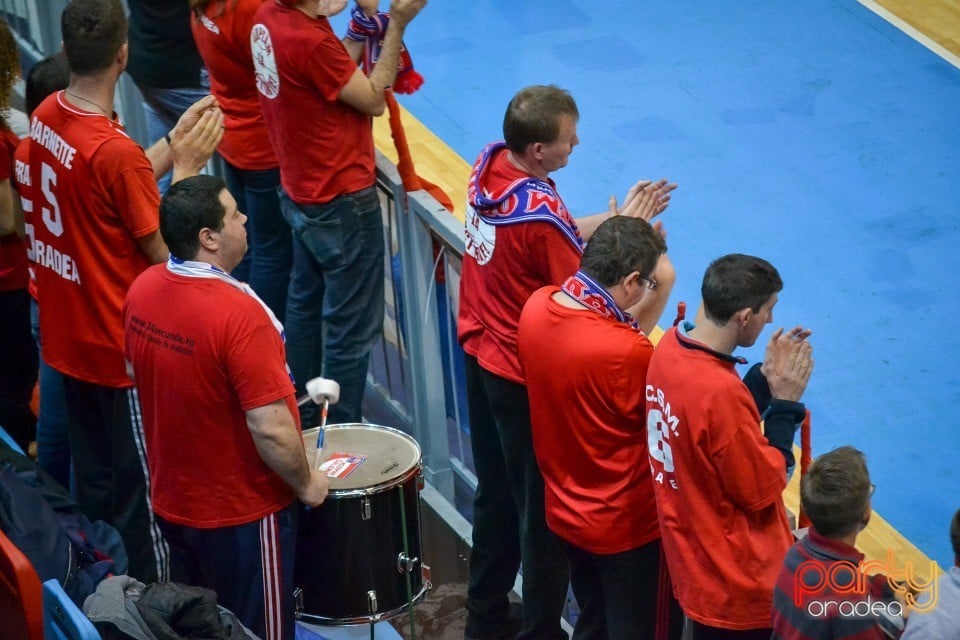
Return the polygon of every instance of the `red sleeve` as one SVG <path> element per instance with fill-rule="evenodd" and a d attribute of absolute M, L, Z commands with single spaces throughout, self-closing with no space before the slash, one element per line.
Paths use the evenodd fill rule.
<path fill-rule="evenodd" d="M 752 401 L 746 392 L 742 397 L 719 399 L 710 406 L 719 407 L 727 414 L 711 419 L 711 423 L 735 425 L 726 442 L 719 442 L 713 457 L 719 478 L 725 492 L 736 505 L 745 511 L 758 511 L 780 500 L 787 481 L 783 463 L 783 456 L 778 450 L 770 446 L 763 437 L 748 405 Z"/>
<path fill-rule="evenodd" d="M 244 411 L 261 407 L 286 397 L 294 392 L 283 356 L 283 346 L 279 335 L 273 326 L 264 322 L 255 324 L 244 337 L 233 340 L 232 344 L 226 345 L 228 351 L 227 358 L 228 376 Z"/>
<path fill-rule="evenodd" d="M 245 59 L 252 72 L 253 64 L 250 43 L 250 34 L 256 21 L 255 17 L 259 7 L 263 4 L 263 0 L 240 0 L 232 9 L 230 23 L 230 41 L 238 55 L 242 55 Z"/>
<path fill-rule="evenodd" d="M 13 159 L 15 150 L 21 140 L 13 132 L 8 129 L 2 129 L 0 132 L 0 181 L 10 178 L 13 172 Z"/>
<path fill-rule="evenodd" d="M 116 176 L 106 187 L 127 230 L 136 238 L 141 238 L 159 230 L 159 205 L 160 197 L 156 181 L 153 174 L 153 169 L 142 150 L 131 141 L 120 138 L 106 142 L 97 152 L 97 168 L 93 175 Z"/>
<path fill-rule="evenodd" d="M 324 27 L 329 31 L 329 36 L 322 39 L 311 50 L 305 58 L 303 63 L 312 82 L 324 98 L 330 101 L 336 100 L 341 90 L 347 83 L 356 71 L 358 67 L 357 63 L 350 57 L 342 43 L 328 26 Z"/>

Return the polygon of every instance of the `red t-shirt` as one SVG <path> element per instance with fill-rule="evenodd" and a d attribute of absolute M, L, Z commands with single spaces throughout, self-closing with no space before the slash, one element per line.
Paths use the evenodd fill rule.
<path fill-rule="evenodd" d="M 15 232 L 0 237 L 0 291 L 13 291 L 27 287 L 29 278 L 28 272 L 26 246 L 23 239 Z M 5 128 L 0 128 L 0 182 L 10 180 L 13 187 L 14 154 L 20 140 L 13 132 Z"/>
<path fill-rule="evenodd" d="M 210 3 L 202 17 L 192 17 L 191 24 L 194 39 L 198 50 L 210 75 L 211 92 L 217 99 L 224 114 L 225 127 L 224 136 L 217 150 L 231 165 L 244 170 L 261 170 L 277 167 L 277 161 L 269 141 L 259 102 L 250 43 L 250 34 L 256 12 L 264 0 L 237 0 L 226 4 Z"/>
<path fill-rule="evenodd" d="M 674 327 L 661 338 L 647 371 L 646 400 L 649 456 L 660 521 L 663 547 L 679 602 L 687 617 L 709 626 L 738 630 L 770 627 L 774 583 L 792 539 L 782 500 L 786 479 L 783 455 L 763 438 L 756 404 L 735 370 L 733 361 L 684 336 L 682 345 Z"/>
<path fill-rule="evenodd" d="M 34 196 L 32 191 L 28 165 L 30 140 L 28 137 L 21 139 L 14 153 L 14 170 L 11 176 L 12 184 L 20 200 L 24 216 L 29 278 L 28 289 L 30 296 L 37 300 L 36 276 L 33 263 L 35 262 L 33 216 L 32 218 Z"/>
<path fill-rule="evenodd" d="M 159 194 L 152 167 L 141 148 L 125 134 L 121 124 L 98 114 L 82 111 L 66 102 L 62 91 L 49 96 L 36 108 L 31 121 L 31 144 L 29 148 L 30 182 L 35 195 L 33 219 L 38 293 L 43 306 L 41 325 L 44 361 L 61 372 L 87 382 L 117 388 L 133 386 L 126 374 L 122 351 L 123 342 L 122 309 L 124 295 L 135 277 L 150 265 L 137 240 L 158 230 Z"/>
<path fill-rule="evenodd" d="M 495 227 L 479 220 L 480 232 L 485 239 L 482 255 L 471 255 L 469 250 L 463 257 L 458 318 L 458 338 L 467 353 L 476 356 L 481 366 L 488 371 L 509 380 L 523 384 L 523 379 L 517 356 L 516 336 L 518 323 L 523 306 L 533 292 L 546 285 L 559 285 L 578 270 L 581 253 L 553 224 L 539 220 Z M 491 192 L 528 175 L 510 162 L 505 149 L 492 158 L 483 187 Z"/>
<path fill-rule="evenodd" d="M 631 550 L 656 540 L 660 536 L 651 476 L 648 471 L 643 381 L 654 347 L 643 334 L 626 325 L 600 316 L 592 310 L 566 308 L 550 298 L 560 287 L 550 286 L 537 290 L 526 303 L 519 322 L 518 347 L 529 398 L 534 449 L 544 479 L 546 520 L 551 530 L 569 543 L 595 554 L 611 554 Z"/>
<path fill-rule="evenodd" d="M 371 118 L 336 98 L 357 69 L 357 63 L 352 60 L 325 17 L 311 18 L 297 9 L 275 2 L 265 2 L 257 12 L 250 37 L 260 103 L 270 139 L 279 161 L 283 188 L 294 201 L 306 204 L 323 204 L 341 195 L 371 187 L 375 182 L 375 159 Z"/>
<path fill-rule="evenodd" d="M 255 521 L 289 504 L 295 498 L 292 489 L 260 459 L 247 425 L 245 412 L 284 398 L 299 427 L 294 389 L 286 368 L 283 342 L 261 305 L 246 293 L 216 279 L 191 278 L 170 273 L 165 265 L 155 265 L 142 274 L 131 286 L 124 310 L 125 354 L 133 366 L 142 409 L 151 481 L 151 499 L 155 513 L 176 524 L 200 528 L 231 526 Z"/>

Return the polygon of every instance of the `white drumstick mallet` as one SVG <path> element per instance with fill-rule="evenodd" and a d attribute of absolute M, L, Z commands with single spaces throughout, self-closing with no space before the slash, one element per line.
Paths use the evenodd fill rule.
<path fill-rule="evenodd" d="M 316 403 L 322 405 L 321 412 L 321 423 L 319 429 L 317 441 L 317 448 L 315 462 L 315 467 L 319 469 L 321 464 L 321 454 L 323 449 L 325 428 L 328 415 L 329 405 L 338 403 L 340 392 L 340 388 L 338 383 L 333 380 L 318 377 L 310 380 L 305 385 L 308 396 Z"/>

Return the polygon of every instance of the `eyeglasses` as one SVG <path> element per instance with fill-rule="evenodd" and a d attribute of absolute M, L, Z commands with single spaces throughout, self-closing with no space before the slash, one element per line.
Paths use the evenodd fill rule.
<path fill-rule="evenodd" d="M 656 289 L 659 285 L 656 279 L 651 277 L 640 276 L 641 280 L 645 281 L 647 289 L 652 291 Z"/>
<path fill-rule="evenodd" d="M 876 485 L 871 483 L 870 488 L 870 494 L 869 492 L 870 497 L 872 497 L 876 489 Z"/>

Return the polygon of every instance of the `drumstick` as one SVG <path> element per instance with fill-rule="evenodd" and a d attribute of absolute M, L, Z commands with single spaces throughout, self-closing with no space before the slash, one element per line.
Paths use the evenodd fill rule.
<path fill-rule="evenodd" d="M 317 443 L 317 448 L 315 462 L 316 469 L 319 469 L 321 465 L 322 449 L 323 450 L 325 429 L 328 414 L 329 404 L 329 398 L 324 395 L 321 411 L 321 423 L 319 429 Z"/>
<path fill-rule="evenodd" d="M 321 415 L 321 423 L 318 434 L 315 467 L 319 470 L 321 463 L 321 455 L 324 443 L 324 436 L 329 407 L 330 404 L 335 404 L 339 401 L 340 389 L 339 384 L 333 380 L 317 377 L 308 381 L 305 385 L 308 397 L 318 404 L 322 404 Z"/>

